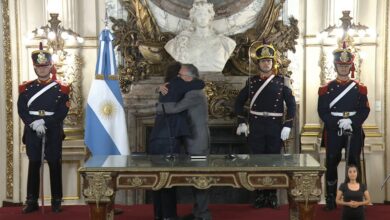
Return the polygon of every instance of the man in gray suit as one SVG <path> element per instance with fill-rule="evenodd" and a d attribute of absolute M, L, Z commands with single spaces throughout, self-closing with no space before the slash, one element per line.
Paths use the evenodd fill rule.
<path fill-rule="evenodd" d="M 175 114 L 183 111 L 187 111 L 188 119 L 191 135 L 184 138 L 185 144 L 188 155 L 209 155 L 209 138 L 208 115 L 208 108 L 207 99 L 203 90 L 191 90 L 185 94 L 185 95 L 178 103 L 163 103 L 164 105 L 166 114 Z M 184 219 L 207 220 L 211 220 L 211 215 L 208 209 L 209 199 L 209 195 L 207 190 L 201 190 L 194 188 L 193 192 L 195 199 L 195 203 L 193 209 L 193 214 L 184 218 Z M 198 69 L 192 64 L 183 64 L 179 72 L 179 76 L 185 81 L 191 81 L 194 79 L 199 77 Z M 161 86 L 159 90 L 163 94 L 167 94 L 168 90 L 165 86 Z M 157 112 L 162 112 L 162 105 L 160 102 L 157 106 Z"/>

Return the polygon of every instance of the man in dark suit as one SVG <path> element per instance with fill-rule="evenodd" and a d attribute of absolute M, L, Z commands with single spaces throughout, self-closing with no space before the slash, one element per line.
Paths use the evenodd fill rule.
<path fill-rule="evenodd" d="M 40 49 L 32 52 L 32 58 L 35 72 L 38 77 L 36 80 L 25 82 L 19 86 L 18 111 L 20 117 L 25 124 L 23 136 L 23 142 L 26 146 L 27 155 L 29 159 L 27 186 L 27 198 L 26 205 L 21 212 L 28 213 L 38 210 L 38 203 L 40 180 L 40 172 L 42 152 L 42 142 L 45 138 L 44 157 L 47 161 L 50 169 L 51 203 L 53 212 L 61 212 L 62 188 L 62 167 L 61 163 L 62 151 L 62 142 L 64 138 L 63 122 L 68 112 L 70 104 L 69 99 L 69 87 L 55 80 L 55 68 L 52 63 L 50 52 L 43 50 L 41 43 Z M 53 77 L 49 78 L 51 72 Z"/>
<path fill-rule="evenodd" d="M 354 67 L 353 61 L 354 57 L 350 49 L 348 49 L 344 43 L 343 48 L 336 49 L 333 53 L 334 57 L 334 63 L 337 74 L 337 78 L 326 85 L 319 88 L 318 109 L 318 113 L 324 124 L 322 139 L 322 144 L 326 149 L 326 210 L 332 210 L 337 207 L 335 199 L 337 188 L 337 167 L 341 160 L 341 152 L 343 147 L 346 147 L 348 132 L 352 132 L 349 152 L 347 164 L 353 164 L 358 167 L 360 175 L 361 174 L 360 157 L 361 151 L 364 145 L 364 133 L 362 126 L 370 111 L 369 104 L 367 97 L 367 88 L 362 84 L 350 78 L 349 74 L 353 75 Z"/>
<path fill-rule="evenodd" d="M 181 138 L 190 136 L 190 127 L 187 121 L 187 112 L 181 112 L 177 114 L 171 114 L 168 112 L 158 111 L 155 120 L 155 125 L 151 133 L 148 151 L 151 154 L 176 154 L 180 152 Z M 159 102 L 164 104 L 177 102 L 182 99 L 184 95 L 194 90 L 203 89 L 205 84 L 200 80 L 189 80 L 185 77 L 180 76 L 179 72 L 182 68 L 181 63 L 175 63 L 167 68 L 166 76 L 172 76 L 166 78 L 166 84 L 162 87 L 169 89 L 169 93 L 163 91 L 164 95 L 160 93 Z M 177 219 L 176 204 L 176 190 L 173 186 L 173 188 L 162 189 L 157 191 L 153 191 L 154 209 L 155 219 L 162 219 L 166 220 L 173 219 Z"/>
<path fill-rule="evenodd" d="M 252 77 L 248 80 L 245 86 L 238 94 L 235 105 L 235 111 L 238 117 L 238 122 L 237 135 L 244 134 L 248 137 L 249 148 L 253 154 L 280 154 L 282 146 L 282 142 L 288 138 L 292 127 L 296 109 L 296 103 L 290 85 L 290 79 L 278 74 L 276 67 L 276 52 L 273 46 L 265 43 L 257 42 L 250 47 L 252 61 L 258 65 L 259 74 Z M 258 190 L 254 206 L 258 208 L 267 207 L 277 208 L 277 201 L 276 190 Z M 250 103 L 249 112 L 249 116 L 245 115 L 244 106 L 248 99 Z M 284 103 L 286 103 L 287 109 L 287 114 L 283 122 L 284 110 Z"/>
<path fill-rule="evenodd" d="M 192 90 L 186 93 L 184 97 L 178 102 L 159 103 L 157 107 L 157 112 L 159 113 L 163 112 L 162 105 L 163 104 L 167 114 L 179 114 L 186 113 L 188 117 L 187 117 L 190 128 L 190 135 L 185 137 L 184 139 L 186 150 L 189 155 L 209 155 L 209 138 L 208 115 L 208 109 L 207 98 L 203 90 L 199 89 L 200 90 Z M 193 187 L 193 193 L 195 200 L 192 215 L 187 216 L 183 219 L 211 220 L 211 215 L 208 208 L 209 200 L 209 194 L 207 190 L 200 190 Z M 199 74 L 197 68 L 191 64 L 182 64 L 182 68 L 180 69 L 179 76 L 185 81 L 190 82 L 199 79 Z M 164 94 L 168 94 L 174 91 L 163 88 L 161 89 Z"/>

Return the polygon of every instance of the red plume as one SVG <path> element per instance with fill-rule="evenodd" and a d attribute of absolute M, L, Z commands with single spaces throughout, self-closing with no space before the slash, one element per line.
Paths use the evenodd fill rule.
<path fill-rule="evenodd" d="M 351 78 L 355 78 L 354 74 L 355 68 L 355 66 L 353 62 L 352 65 L 350 69 L 351 73 Z"/>
<path fill-rule="evenodd" d="M 51 72 L 52 74 L 52 80 L 57 80 L 56 74 L 57 72 L 55 65 L 53 65 L 52 68 Z"/>

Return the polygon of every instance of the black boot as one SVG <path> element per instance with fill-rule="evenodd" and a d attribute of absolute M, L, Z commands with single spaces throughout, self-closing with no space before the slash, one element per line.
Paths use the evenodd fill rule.
<path fill-rule="evenodd" d="M 62 211 L 61 206 L 61 199 L 57 199 L 59 198 L 56 199 L 52 199 L 51 202 L 51 206 L 52 212 L 58 213 Z"/>
<path fill-rule="evenodd" d="M 37 200 L 33 200 L 31 199 L 26 201 L 26 205 L 23 207 L 22 212 L 23 213 L 25 214 L 33 212 L 38 210 L 39 208 Z"/>
<path fill-rule="evenodd" d="M 256 190 L 256 196 L 253 206 L 256 208 L 262 208 L 266 207 L 266 197 L 264 191 L 265 190 Z"/>
<path fill-rule="evenodd" d="M 39 179 L 41 162 L 39 161 L 29 161 L 28 175 L 27 184 L 27 190 L 26 205 L 22 208 L 22 213 L 28 213 L 36 211 L 39 209 L 38 202 L 40 182 Z"/>
<path fill-rule="evenodd" d="M 337 208 L 336 199 L 337 181 L 335 182 L 328 182 L 327 185 L 326 205 L 325 208 L 326 211 L 330 211 L 335 209 Z"/>
<path fill-rule="evenodd" d="M 269 193 L 268 198 L 267 196 L 268 207 L 275 209 L 278 208 L 278 199 L 276 194 L 276 190 L 270 190 Z"/>

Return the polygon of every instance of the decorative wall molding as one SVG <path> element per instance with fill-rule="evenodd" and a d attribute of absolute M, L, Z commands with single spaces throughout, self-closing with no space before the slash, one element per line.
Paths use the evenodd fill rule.
<path fill-rule="evenodd" d="M 12 69 L 11 49 L 10 28 L 10 24 L 9 7 L 8 0 L 2 0 L 2 9 L 3 29 L 4 41 L 3 39 L 4 57 L 5 88 L 6 96 L 6 131 L 14 131 L 13 116 L 13 98 L 12 93 L 13 89 L 12 80 L 13 82 Z M 14 181 L 14 159 L 13 161 L 14 144 L 13 140 L 14 136 L 13 132 L 7 132 L 6 137 L 6 199 L 13 199 Z"/>
<path fill-rule="evenodd" d="M 59 79 L 64 82 L 70 85 L 71 91 L 69 95 L 70 103 L 70 108 L 67 116 L 64 121 L 64 127 L 66 136 L 66 140 L 76 140 L 78 139 L 83 140 L 84 134 L 84 112 L 82 88 L 82 76 L 81 69 L 83 62 L 81 56 L 76 54 L 72 54 L 68 53 L 65 58 L 61 63 L 57 65 L 57 74 Z"/>

